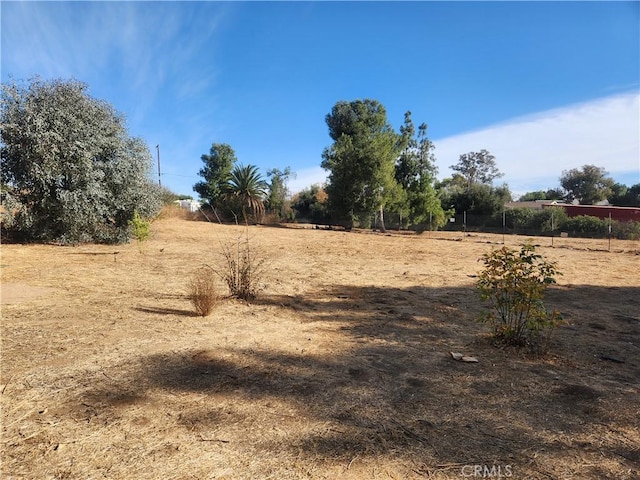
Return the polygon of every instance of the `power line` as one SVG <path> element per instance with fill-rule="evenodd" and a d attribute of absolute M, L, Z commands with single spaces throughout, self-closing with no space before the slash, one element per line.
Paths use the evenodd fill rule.
<path fill-rule="evenodd" d="M 186 175 L 185 175 L 170 173 L 165 173 L 167 172 L 161 174 L 164 176 L 166 176 L 168 175 L 180 177 L 189 178 L 200 178 L 196 176 Z"/>

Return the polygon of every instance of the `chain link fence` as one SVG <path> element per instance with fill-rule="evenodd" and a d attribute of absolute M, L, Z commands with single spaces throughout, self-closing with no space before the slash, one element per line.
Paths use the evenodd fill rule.
<path fill-rule="evenodd" d="M 549 209 L 538 212 L 534 211 L 526 212 L 507 210 L 497 215 L 475 215 L 464 213 L 450 217 L 445 225 L 438 230 L 442 232 L 459 233 L 461 238 L 470 237 L 476 237 L 480 234 L 495 234 L 502 235 L 502 243 L 506 242 L 506 237 L 515 235 L 519 236 L 542 237 L 548 239 L 550 245 L 576 244 L 575 239 L 591 240 L 590 244 L 594 248 L 611 250 L 613 242 L 624 240 L 640 247 L 640 222 L 628 221 L 617 221 L 610 218 L 602 218 L 587 216 L 568 217 L 564 211 L 557 209 Z"/>

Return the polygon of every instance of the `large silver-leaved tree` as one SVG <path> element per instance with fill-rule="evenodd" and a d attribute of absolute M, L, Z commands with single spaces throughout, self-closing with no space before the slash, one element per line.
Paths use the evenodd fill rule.
<path fill-rule="evenodd" d="M 5 208 L 2 228 L 18 240 L 69 243 L 73 244 L 83 242 L 116 243 L 127 242 L 130 237 L 130 223 L 136 210 L 141 217 L 152 218 L 161 208 L 160 191 L 151 181 L 152 155 L 143 141 L 128 134 L 124 118 L 109 103 L 90 97 L 86 84 L 73 80 L 41 80 L 36 78 L 26 84 L 14 82 L 2 85 L 0 112 L 2 169 L 1 176 Z"/>

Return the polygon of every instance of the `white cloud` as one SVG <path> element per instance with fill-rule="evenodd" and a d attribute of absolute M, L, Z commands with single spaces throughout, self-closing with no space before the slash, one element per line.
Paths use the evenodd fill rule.
<path fill-rule="evenodd" d="M 529 191 L 558 187 L 562 171 L 590 164 L 605 168 L 613 178 L 619 181 L 629 178 L 629 183 L 640 182 L 640 94 L 634 92 L 611 96 L 515 119 L 479 130 L 449 137 L 434 141 L 436 155 L 441 177 L 451 176 L 450 166 L 456 164 L 461 154 L 485 149 L 495 156 L 498 167 L 505 175 L 502 180 L 508 183 L 513 192 L 519 194 Z"/>
<path fill-rule="evenodd" d="M 625 93 L 517 118 L 479 130 L 435 140 L 437 162 L 441 178 L 452 175 L 449 166 L 456 164 L 461 154 L 486 149 L 495 156 L 500 171 L 506 175 L 499 180 L 507 183 L 514 194 L 518 195 L 530 191 L 559 187 L 559 178 L 563 171 L 592 164 L 605 168 L 614 179 L 628 185 L 640 182 L 640 93 Z M 315 183 L 320 184 L 326 182 L 328 172 L 318 166 L 297 171 L 297 176 L 289 182 L 290 192 L 295 193 Z"/>
<path fill-rule="evenodd" d="M 327 181 L 327 172 L 322 167 L 318 166 L 295 171 L 296 176 L 288 182 L 289 191 L 294 194 L 314 184 L 318 184 L 321 185 Z"/>

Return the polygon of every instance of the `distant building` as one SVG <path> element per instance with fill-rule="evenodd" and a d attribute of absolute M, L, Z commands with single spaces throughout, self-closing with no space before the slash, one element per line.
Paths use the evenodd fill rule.
<path fill-rule="evenodd" d="M 180 208 L 189 210 L 190 212 L 194 212 L 198 211 L 201 207 L 202 203 L 201 202 L 197 200 L 188 199 L 186 200 L 175 200 L 175 202 L 176 206 L 180 207 Z"/>
<path fill-rule="evenodd" d="M 583 215 L 587 216 L 591 216 L 603 219 L 608 219 L 609 217 L 613 220 L 624 222 L 633 221 L 640 222 L 640 208 L 634 207 L 622 207 L 607 205 L 585 205 L 563 204 L 546 204 L 545 207 L 555 206 L 564 208 L 565 211 L 569 217 L 574 217 Z"/>

